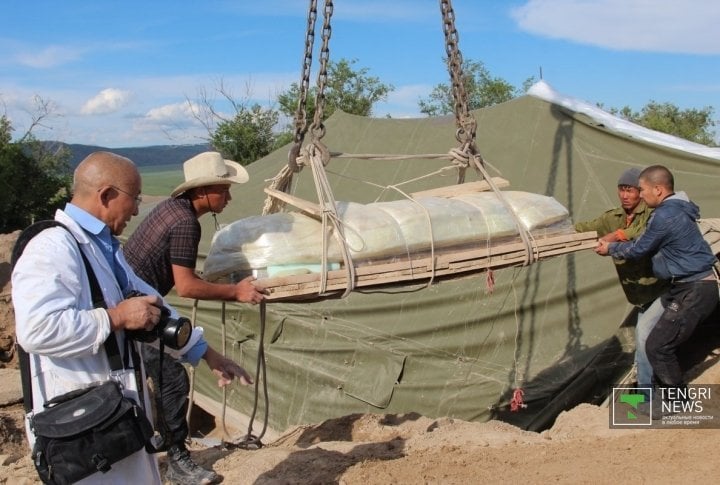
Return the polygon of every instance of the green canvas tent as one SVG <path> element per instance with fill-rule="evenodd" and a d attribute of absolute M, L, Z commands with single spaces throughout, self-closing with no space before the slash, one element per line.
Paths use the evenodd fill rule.
<path fill-rule="evenodd" d="M 500 417 L 528 429 L 544 429 L 562 409 L 589 398 L 602 399 L 612 383 L 632 360 L 632 307 L 626 302 L 611 261 L 586 250 L 544 260 L 527 267 L 494 270 L 494 289 L 490 291 L 486 273 L 434 282 L 352 292 L 348 297 L 309 302 L 268 304 L 264 342 L 270 429 L 280 432 L 291 426 L 357 413 L 417 413 L 431 417 L 447 416 L 477 421 Z M 617 204 L 616 183 L 619 173 L 632 166 L 664 164 L 675 173 L 677 189 L 685 190 L 699 206 L 704 217 L 720 217 L 716 192 L 720 178 L 720 151 L 685 142 L 673 147 L 674 139 L 610 126 L 611 117 L 602 117 L 588 105 L 551 97 L 548 85 L 541 84 L 534 94 L 473 112 L 478 122 L 477 145 L 492 173 L 510 180 L 510 188 L 552 196 L 568 208 L 574 221 L 587 220 Z M 326 122 L 325 143 L 333 152 L 399 154 L 444 153 L 456 145 L 454 118 L 373 119 L 336 112 Z M 332 159 L 326 170 L 336 199 L 364 203 L 402 198 L 391 186 L 421 177 L 449 163 L 435 160 L 373 161 Z M 258 306 L 198 302 L 197 319 L 210 342 L 255 374 L 261 334 Z M 218 218 L 222 224 L 261 213 L 265 197 L 263 189 L 287 162 L 288 146 L 248 166 L 251 182 L 233 189 L 233 201 Z M 234 385 L 223 394 L 204 364 L 195 374 L 195 393 L 217 403 L 225 400 L 228 409 L 247 416 L 253 412 L 253 389 Z M 310 168 L 295 176 L 292 194 L 307 200 L 317 201 Z M 410 192 L 456 183 L 454 172 L 401 185 L 403 191 Z M 214 231 L 214 220 L 205 217 L 201 253 L 207 253 Z M 168 301 L 189 316 L 194 302 L 171 295 Z M 507 408 L 516 388 L 523 390 L 523 407 L 512 413 Z M 262 393 L 257 417 L 265 414 Z"/>

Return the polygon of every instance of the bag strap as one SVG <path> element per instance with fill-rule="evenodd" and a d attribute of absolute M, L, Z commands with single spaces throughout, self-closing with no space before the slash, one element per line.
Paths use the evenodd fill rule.
<path fill-rule="evenodd" d="M 72 235 L 71 231 L 63 224 L 55 220 L 43 220 L 33 224 L 22 231 L 13 248 L 11 255 L 11 268 L 13 268 L 24 251 L 30 240 L 46 229 L 53 227 L 62 227 Z M 33 410 L 32 398 L 32 387 L 29 355 L 20 345 L 16 344 L 18 355 L 23 393 L 23 403 L 26 414 Z M 78 248 L 83 259 L 90 286 L 92 299 L 94 308 L 107 308 L 99 283 L 89 261 L 82 250 Z M 112 331 L 104 344 L 111 370 L 121 370 L 123 366 L 116 337 Z"/>

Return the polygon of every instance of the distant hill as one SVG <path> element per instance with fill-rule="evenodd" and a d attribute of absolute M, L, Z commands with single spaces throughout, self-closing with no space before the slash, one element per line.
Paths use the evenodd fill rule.
<path fill-rule="evenodd" d="M 210 146 L 206 144 L 186 145 L 163 145 L 142 147 L 114 148 L 77 144 L 68 144 L 60 143 L 71 151 L 71 157 L 70 164 L 73 169 L 89 154 L 96 151 L 110 151 L 126 157 L 132 160 L 138 167 L 164 165 L 172 165 L 180 167 L 184 161 L 202 152 L 210 150 Z"/>

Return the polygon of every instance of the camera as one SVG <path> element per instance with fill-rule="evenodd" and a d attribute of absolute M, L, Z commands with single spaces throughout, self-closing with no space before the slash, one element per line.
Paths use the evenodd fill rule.
<path fill-rule="evenodd" d="M 125 330 L 126 336 L 140 342 L 152 342 L 158 339 L 165 345 L 173 349 L 179 349 L 185 346 L 189 341 L 192 331 L 192 326 L 189 319 L 182 317 L 176 319 L 171 317 L 170 309 L 162 305 L 160 319 L 157 325 L 151 330 Z M 142 293 L 133 290 L 126 298 L 142 296 L 146 296 Z"/>

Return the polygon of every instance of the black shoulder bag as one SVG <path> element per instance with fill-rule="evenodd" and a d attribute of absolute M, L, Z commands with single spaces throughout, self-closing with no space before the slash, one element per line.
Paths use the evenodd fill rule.
<path fill-rule="evenodd" d="M 43 483 L 61 485 L 73 483 L 98 472 L 107 473 L 113 464 L 146 447 L 154 431 L 142 407 L 133 400 L 123 396 L 120 384 L 112 379 L 103 383 L 57 396 L 44 404 L 45 409 L 30 417 L 30 427 L 36 437 L 31 457 Z M 41 221 L 26 228 L 20 235 L 11 255 L 11 263 L 13 268 L 29 240 L 46 228 L 57 226 L 68 228 L 56 221 Z M 28 354 L 18 344 L 18 350 L 26 414 L 32 412 L 32 387 Z M 95 307 L 106 307 L 97 279 L 87 259 L 81 249 Z M 123 369 L 115 334 L 111 332 L 104 345 L 112 370 Z M 131 344 L 133 365 L 137 379 L 140 372 L 140 361 L 135 347 Z M 138 379 L 138 390 L 142 399 L 142 386 Z"/>

